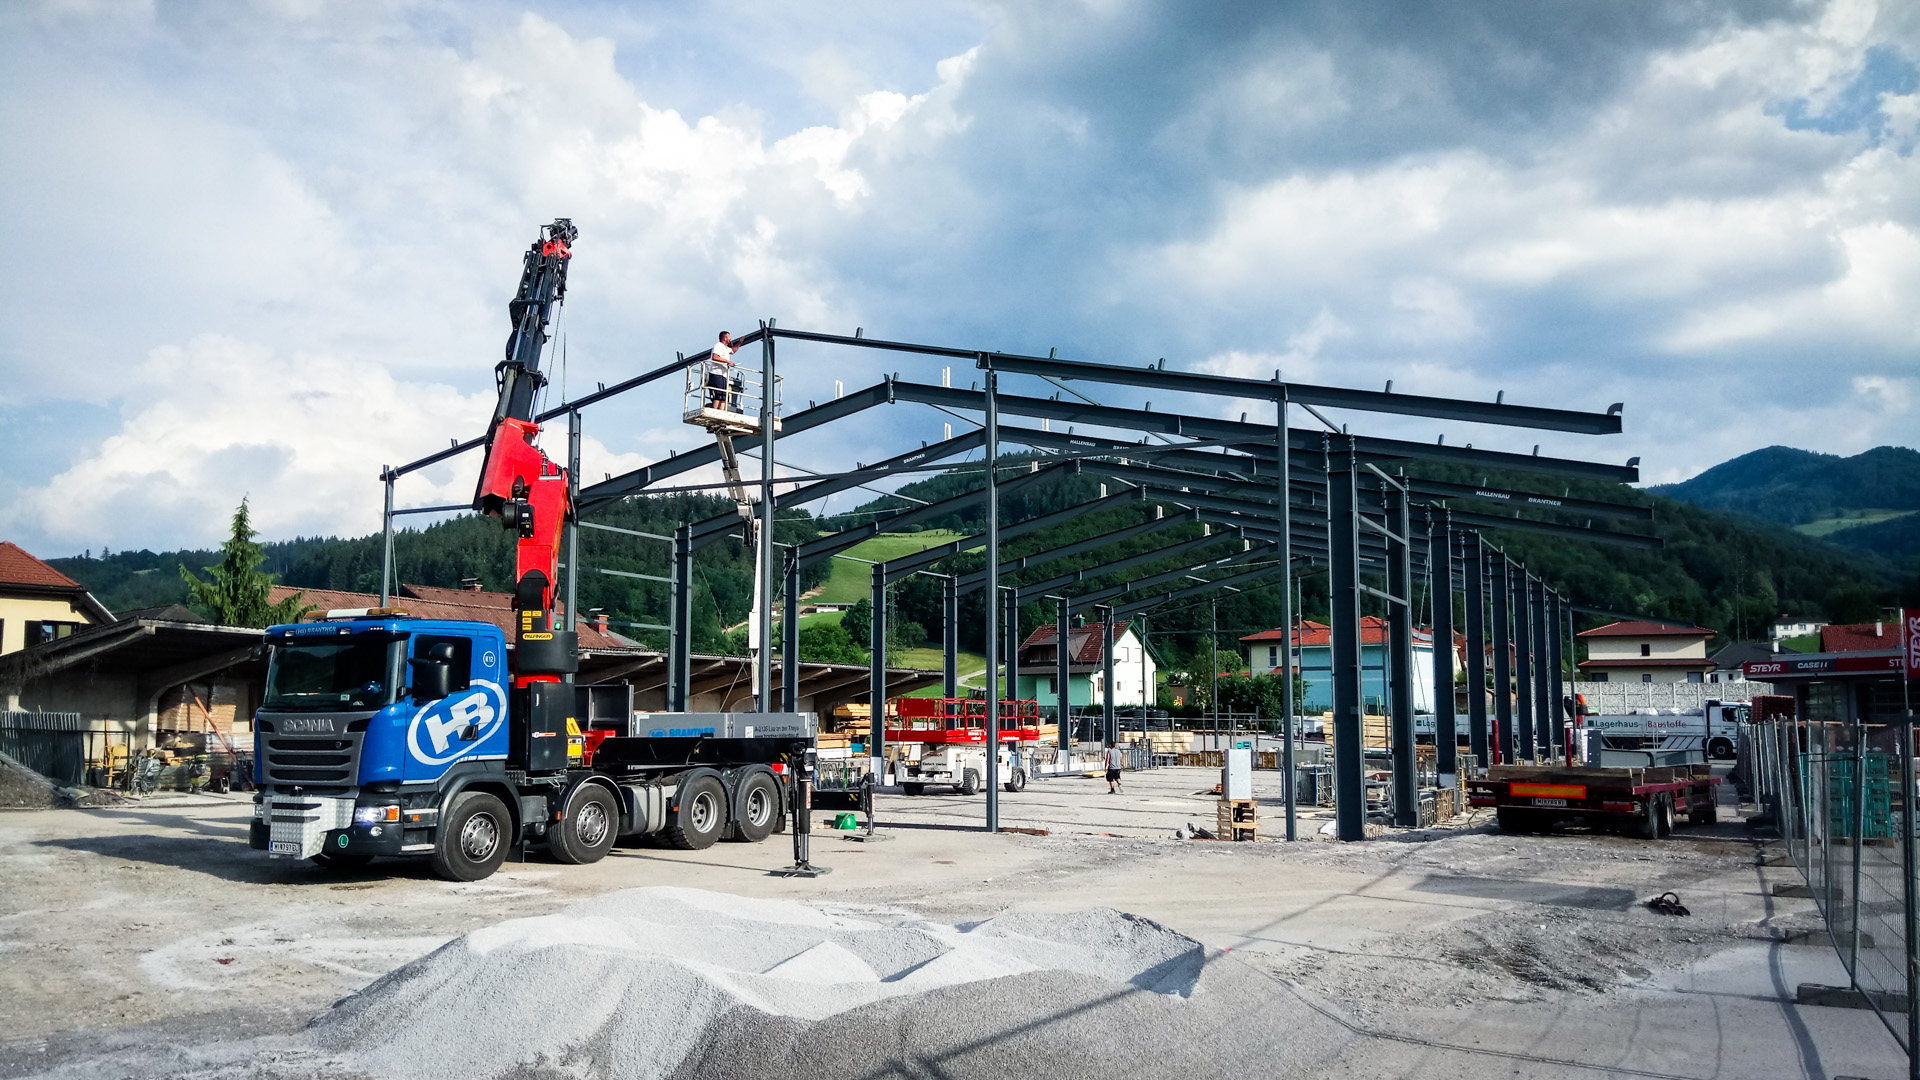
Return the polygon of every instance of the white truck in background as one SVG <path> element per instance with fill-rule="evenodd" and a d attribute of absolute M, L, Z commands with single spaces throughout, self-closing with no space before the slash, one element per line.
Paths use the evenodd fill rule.
<path fill-rule="evenodd" d="M 1708 701 L 1698 708 L 1637 708 L 1622 714 L 1592 714 L 1587 711 L 1584 696 L 1576 696 L 1575 702 L 1581 728 L 1591 738 L 1600 738 L 1607 749 L 1634 750 L 1684 750 L 1703 753 L 1707 760 L 1731 760 L 1735 757 L 1740 727 L 1748 721 L 1750 707 L 1745 703 Z"/>

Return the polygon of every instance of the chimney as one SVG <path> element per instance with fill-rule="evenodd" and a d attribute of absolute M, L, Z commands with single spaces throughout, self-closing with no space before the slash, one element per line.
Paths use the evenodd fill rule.
<path fill-rule="evenodd" d="M 480 579 L 476 578 L 463 578 L 460 583 L 460 588 L 464 591 L 470 591 L 477 592 L 482 591 L 482 584 Z"/>
<path fill-rule="evenodd" d="M 598 632 L 604 634 L 608 632 L 608 616 L 604 613 L 593 615 L 591 622 L 594 629 Z"/>

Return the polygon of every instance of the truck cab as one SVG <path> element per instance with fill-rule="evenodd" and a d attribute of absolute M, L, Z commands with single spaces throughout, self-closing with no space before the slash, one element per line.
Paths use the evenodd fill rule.
<path fill-rule="evenodd" d="M 265 694 L 256 717 L 255 781 L 260 791 L 252 833 L 253 846 L 284 855 L 356 864 L 372 857 L 430 851 L 432 824 L 447 789 L 465 779 L 504 779 L 511 748 L 504 634 L 489 624 L 380 615 L 273 626 L 267 632 L 270 660 Z"/>

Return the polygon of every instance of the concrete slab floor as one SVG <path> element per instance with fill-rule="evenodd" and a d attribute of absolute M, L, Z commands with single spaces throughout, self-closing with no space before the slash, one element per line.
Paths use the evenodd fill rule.
<path fill-rule="evenodd" d="M 452 884 L 432 879 L 421 862 L 389 862 L 350 875 L 269 857 L 246 847 L 248 797 L 108 809 L 0 813 L 0 1076 L 26 1075 L 112 1046 L 289 1031 L 326 1006 L 456 935 L 498 919 L 543 913 L 577 899 L 631 886 L 671 884 L 757 896 L 820 897 L 888 904 L 954 922 L 1006 911 L 1113 907 L 1157 920 L 1290 984 L 1353 1030 L 1376 1036 L 1384 1075 L 1760 1077 L 1905 1076 L 1904 1058 L 1872 1012 L 1792 1004 L 1797 982 L 1846 982 L 1831 947 L 1780 945 L 1781 933 L 1819 925 L 1811 901 L 1773 897 L 1771 885 L 1798 880 L 1792 867 L 1760 867 L 1756 847 L 1737 820 L 1652 843 L 1584 832 L 1510 838 L 1471 816 L 1442 829 L 1398 832 L 1365 844 L 1184 842 L 1172 838 L 1184 821 L 1212 826 L 1214 770 L 1162 769 L 1128 774 L 1125 794 L 1109 795 L 1100 779 L 1049 779 L 1001 796 L 1002 824 L 1051 830 L 1048 837 L 983 833 L 983 796 L 882 794 L 877 812 L 891 842 L 851 844 L 824 827 L 832 815 L 816 814 L 815 859 L 835 872 L 808 882 L 766 876 L 792 858 L 789 838 L 689 852 L 626 846 L 593 867 L 557 866 L 536 849 L 484 883 Z M 1277 777 L 1259 774 L 1263 834 L 1279 832 Z M 1694 913 L 1678 919 L 1646 910 L 1645 899 L 1674 889 Z M 1313 835 L 1325 812 L 1313 811 L 1301 834 Z"/>

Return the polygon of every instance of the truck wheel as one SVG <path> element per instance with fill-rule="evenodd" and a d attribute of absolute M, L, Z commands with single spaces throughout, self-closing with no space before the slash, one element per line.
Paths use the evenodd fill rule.
<path fill-rule="evenodd" d="M 764 773 L 754 773 L 747 778 L 740 793 L 739 799 L 741 810 L 736 826 L 736 839 L 749 843 L 765 841 L 776 829 L 780 818 L 781 789 L 770 776 Z"/>
<path fill-rule="evenodd" d="M 1675 814 L 1672 795 L 1668 793 L 1662 795 L 1657 801 L 1659 809 L 1657 819 L 1659 837 L 1670 836 L 1674 828 Z"/>
<path fill-rule="evenodd" d="M 619 812 L 613 795 L 597 783 L 585 783 L 575 788 L 568 798 L 561 820 L 550 827 L 548 837 L 549 851 L 557 861 L 570 864 L 590 864 L 603 858 L 613 847 L 618 830 Z"/>
<path fill-rule="evenodd" d="M 430 865 L 437 876 L 453 881 L 476 881 L 490 876 L 503 862 L 510 844 L 511 819 L 504 804 L 495 796 L 482 792 L 463 792 L 455 798 L 449 812 L 441 821 Z"/>
<path fill-rule="evenodd" d="M 1662 834 L 1659 828 L 1659 797 L 1655 796 L 1647 799 L 1640 814 L 1632 820 L 1627 831 L 1637 838 L 1650 840 L 1659 838 Z"/>
<path fill-rule="evenodd" d="M 919 796 L 923 794 L 925 789 L 925 783 L 908 782 L 902 784 L 902 788 L 905 795 L 910 796 Z"/>
<path fill-rule="evenodd" d="M 1027 776 L 1024 769 L 1013 769 L 1004 785 L 1006 792 L 1018 792 L 1024 790 L 1027 784 Z"/>
<path fill-rule="evenodd" d="M 1731 741 L 1723 737 L 1712 739 L 1708 745 L 1708 757 L 1718 760 L 1732 759 L 1735 755 L 1735 749 Z"/>
<path fill-rule="evenodd" d="M 699 776 L 681 788 L 676 798 L 678 805 L 664 833 L 672 846 L 684 850 L 700 850 L 711 846 L 717 841 L 727 822 L 727 801 L 725 792 L 719 780 L 712 776 Z"/>
<path fill-rule="evenodd" d="M 981 779 L 978 771 L 971 769 L 964 769 L 959 791 L 964 795 L 970 796 L 978 794 L 981 789 Z"/>

